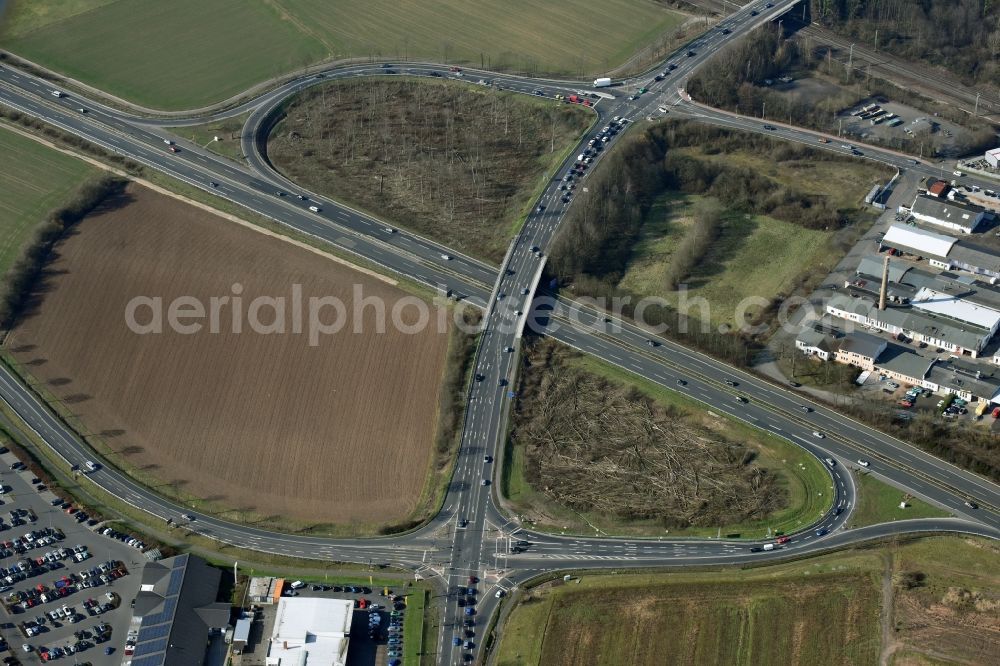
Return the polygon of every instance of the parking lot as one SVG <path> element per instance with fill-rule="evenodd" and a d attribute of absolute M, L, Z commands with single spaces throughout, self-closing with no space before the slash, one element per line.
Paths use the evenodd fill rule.
<path fill-rule="evenodd" d="M 95 529 L 108 529 L 91 516 L 64 502 L 43 485 L 15 456 L 4 448 L 0 454 L 0 558 L 0 589 L 4 616 L 0 632 L 10 651 L 5 663 L 13 664 L 15 660 L 28 664 L 59 660 L 91 663 L 97 666 L 117 666 L 122 660 L 121 648 L 131 616 L 130 607 L 139 587 L 141 570 L 146 559 L 138 548 L 97 533 Z"/>
<path fill-rule="evenodd" d="M 297 581 L 286 580 L 283 597 L 313 597 L 350 600 L 354 603 L 347 666 L 398 666 L 402 663 L 404 646 L 411 641 L 420 641 L 420 636 L 405 636 L 404 631 L 404 621 L 409 612 L 402 592 L 389 588 L 389 596 L 384 595 L 385 588 L 366 585 L 352 585 L 310 582 L 299 586 Z M 266 657 L 267 644 L 272 632 L 276 606 L 263 605 L 260 609 L 251 628 L 251 639 L 242 655 L 234 655 L 233 666 L 264 666 Z"/>

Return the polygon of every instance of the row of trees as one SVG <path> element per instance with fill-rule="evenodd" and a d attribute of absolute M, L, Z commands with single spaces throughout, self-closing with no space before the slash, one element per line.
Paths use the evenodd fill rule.
<path fill-rule="evenodd" d="M 69 201 L 61 207 L 49 213 L 36 232 L 34 238 L 8 272 L 4 279 L 4 290 L 0 299 L 0 327 L 9 329 L 26 310 L 58 242 L 66 235 L 67 231 L 110 197 L 120 193 L 127 181 L 108 175 L 102 175 L 83 183 Z"/>
<path fill-rule="evenodd" d="M 764 26 L 726 48 L 689 80 L 687 89 L 695 99 L 747 115 L 764 116 L 826 131 L 839 131 L 841 114 L 862 100 L 874 98 L 892 99 L 919 108 L 928 108 L 928 101 L 916 93 L 893 86 L 881 80 L 850 71 L 840 62 L 829 57 L 833 53 L 827 48 L 814 48 L 807 37 L 801 41 L 786 39 L 773 27 Z M 990 128 L 973 124 L 959 137 L 951 139 L 938 135 L 916 136 L 898 134 L 868 136 L 867 140 L 880 142 L 891 148 L 928 156 L 937 154 L 962 155 L 978 152 L 995 144 L 995 137 Z M 775 79 L 788 71 L 819 72 L 834 79 L 844 87 L 819 99 L 782 92 L 764 84 L 767 79 Z M 934 107 L 936 112 L 959 124 L 968 124 L 968 115 L 956 109 Z"/>
<path fill-rule="evenodd" d="M 693 223 L 672 253 L 665 278 L 667 288 L 672 290 L 677 288 L 702 260 L 705 254 L 718 235 L 723 223 L 723 207 L 716 199 L 704 199 L 698 201 L 693 212 Z"/>
<path fill-rule="evenodd" d="M 941 66 L 967 84 L 988 84 L 1000 87 L 1000 3 L 989 0 L 810 0 L 810 9 L 813 20 L 862 43 L 876 45 L 877 49 L 904 58 Z"/>

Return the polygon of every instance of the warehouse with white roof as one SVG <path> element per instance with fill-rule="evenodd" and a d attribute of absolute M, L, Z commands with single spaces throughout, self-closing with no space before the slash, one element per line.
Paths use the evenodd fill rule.
<path fill-rule="evenodd" d="M 1000 147 L 987 151 L 984 156 L 985 160 L 990 167 L 995 168 L 1000 168 Z"/>
<path fill-rule="evenodd" d="M 354 604 L 352 600 L 300 597 L 283 597 L 279 600 L 266 662 L 266 666 L 346 666 Z"/>
<path fill-rule="evenodd" d="M 957 241 L 955 238 L 945 235 L 904 225 L 891 225 L 885 234 L 882 241 L 882 245 L 897 249 L 907 254 L 922 256 L 931 259 L 945 260 Z"/>
<path fill-rule="evenodd" d="M 991 251 L 959 239 L 925 230 L 903 225 L 891 225 L 884 236 L 881 245 L 899 251 L 904 254 L 926 259 L 932 266 L 946 270 L 959 269 L 977 275 L 1000 279 L 1000 257 Z"/>
<path fill-rule="evenodd" d="M 995 334 L 1000 323 L 1000 311 L 974 303 L 962 298 L 923 287 L 919 289 L 912 302 L 914 307 L 924 311 L 947 317 L 954 321 L 963 323 L 989 331 L 991 337 Z"/>

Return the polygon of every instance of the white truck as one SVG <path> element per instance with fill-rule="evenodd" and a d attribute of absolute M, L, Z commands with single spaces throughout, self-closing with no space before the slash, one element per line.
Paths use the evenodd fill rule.
<path fill-rule="evenodd" d="M 611 78 L 607 77 L 600 78 L 594 79 L 593 86 L 598 88 L 603 87 L 611 87 Z"/>

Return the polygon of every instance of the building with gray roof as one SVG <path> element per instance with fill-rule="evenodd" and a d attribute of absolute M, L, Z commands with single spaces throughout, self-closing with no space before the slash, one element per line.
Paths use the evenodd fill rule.
<path fill-rule="evenodd" d="M 943 348 L 957 354 L 977 357 L 991 339 L 991 330 L 955 320 L 941 314 L 905 305 L 891 304 L 884 310 L 879 310 L 876 303 L 845 293 L 838 293 L 829 299 L 826 305 L 826 311 L 833 316 L 886 332 L 894 336 L 902 335 L 935 347 Z"/>
<path fill-rule="evenodd" d="M 123 662 L 124 666 L 200 666 L 204 663 L 207 643 L 211 634 L 222 632 L 229 624 L 230 604 L 216 601 L 221 575 L 220 571 L 210 566 L 202 559 L 187 554 L 147 564 L 143 568 L 140 588 L 133 607 L 133 626 L 139 625 L 133 654 Z"/>
<path fill-rule="evenodd" d="M 925 195 L 917 195 L 911 208 L 911 215 L 917 220 L 943 227 L 950 230 L 968 234 L 974 232 L 983 220 L 985 215 L 985 209 L 971 204 L 957 201 L 950 201 Z"/>
<path fill-rule="evenodd" d="M 935 359 L 922 356 L 915 352 L 899 345 L 889 345 L 879 358 L 876 364 L 876 369 L 891 378 L 904 383 L 921 386 L 927 388 L 933 388 L 924 381 L 930 368 L 934 364 Z"/>
<path fill-rule="evenodd" d="M 937 363 L 930 367 L 926 377 L 931 389 L 938 392 L 955 394 L 967 401 L 982 400 L 993 402 L 1000 402 L 1000 369 L 973 363 L 957 358 L 951 358 Z"/>

